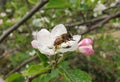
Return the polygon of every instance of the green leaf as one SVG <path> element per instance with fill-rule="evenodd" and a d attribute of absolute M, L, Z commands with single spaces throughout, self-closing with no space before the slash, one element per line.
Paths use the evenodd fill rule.
<path fill-rule="evenodd" d="M 19 73 L 15 73 L 11 75 L 6 79 L 6 82 L 25 82 L 24 76 L 23 78 Z"/>
<path fill-rule="evenodd" d="M 54 79 L 55 81 L 58 75 L 59 75 L 58 70 L 54 69 L 56 70 L 52 70 L 51 73 L 47 74 L 44 74 L 37 78 L 32 81 L 34 82 L 53 82 Z"/>
<path fill-rule="evenodd" d="M 42 63 L 47 64 L 48 60 L 48 57 L 45 55 L 40 53 L 40 51 L 37 51 L 37 55 L 38 55 Z"/>
<path fill-rule="evenodd" d="M 63 67 L 64 69 L 69 67 L 69 65 L 68 61 L 64 61 L 64 62 L 59 63 L 59 66 Z"/>
<path fill-rule="evenodd" d="M 70 7 L 70 3 L 66 0 L 50 0 L 47 6 L 47 8 L 63 8 Z"/>
<path fill-rule="evenodd" d="M 86 73 L 82 71 L 77 69 L 78 70 L 74 70 L 68 71 L 69 75 L 69 76 L 73 81 L 74 82 L 91 82 L 91 80 L 90 76 Z"/>
<path fill-rule="evenodd" d="M 28 56 L 25 52 L 23 53 L 18 53 L 15 55 L 10 55 L 9 60 L 10 60 L 12 65 L 15 67 L 17 66 L 25 60 L 29 58 L 29 54 Z"/>
<path fill-rule="evenodd" d="M 49 67 L 45 67 L 41 64 L 42 65 L 32 65 L 29 69 L 22 72 L 24 76 L 33 76 L 40 73 L 44 72 L 50 69 Z"/>
<path fill-rule="evenodd" d="M 70 0 L 71 3 L 76 3 L 80 0 Z"/>
<path fill-rule="evenodd" d="M 72 70 L 65 70 L 65 69 L 61 67 L 59 70 L 61 74 L 65 76 L 65 77 L 68 81 L 69 82 L 92 82 L 90 76 L 86 73 L 78 69 Z"/>
<path fill-rule="evenodd" d="M 28 2 L 32 4 L 36 4 L 39 0 L 28 0 Z"/>
<path fill-rule="evenodd" d="M 43 74 L 37 78 L 33 79 L 33 81 L 31 82 L 49 82 L 49 77 L 46 77 L 49 75 L 45 74 Z"/>

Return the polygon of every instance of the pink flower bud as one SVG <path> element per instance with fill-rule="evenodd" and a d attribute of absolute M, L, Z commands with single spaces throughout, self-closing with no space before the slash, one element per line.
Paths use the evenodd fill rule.
<path fill-rule="evenodd" d="M 83 40 L 79 42 L 78 47 L 79 52 L 83 53 L 81 54 L 88 56 L 86 55 L 90 55 L 94 54 L 95 51 L 94 51 L 92 47 L 92 43 L 93 43 L 91 39 L 85 38 L 87 39 L 83 39 Z"/>
<path fill-rule="evenodd" d="M 94 51 L 91 45 L 87 46 L 82 46 L 78 48 L 79 50 L 82 54 L 87 56 L 90 55 L 94 54 Z"/>
<path fill-rule="evenodd" d="M 87 38 L 83 39 L 83 40 L 79 42 L 79 46 L 81 46 L 92 45 L 92 43 L 93 43 L 91 39 Z"/>
<path fill-rule="evenodd" d="M 31 43 L 32 47 L 37 49 L 39 46 L 39 42 L 37 40 L 33 40 Z"/>

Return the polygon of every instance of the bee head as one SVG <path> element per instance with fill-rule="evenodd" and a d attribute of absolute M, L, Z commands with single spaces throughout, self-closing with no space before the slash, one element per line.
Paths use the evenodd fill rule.
<path fill-rule="evenodd" d="M 68 35 L 69 40 L 73 40 L 74 42 L 72 34 L 69 32 L 67 33 Z"/>

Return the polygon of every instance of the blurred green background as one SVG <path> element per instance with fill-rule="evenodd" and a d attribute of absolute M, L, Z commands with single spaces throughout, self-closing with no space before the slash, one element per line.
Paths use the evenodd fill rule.
<path fill-rule="evenodd" d="M 83 22 L 94 19 L 104 16 L 116 13 L 116 12 L 120 11 L 120 7 L 111 8 L 111 4 L 115 4 L 115 0 L 50 0 L 46 5 L 27 21 L 16 30 L 12 33 L 9 36 L 9 37 L 4 40 L 0 45 L 0 77 L 2 77 L 8 73 L 13 69 L 17 67 L 20 63 L 34 55 L 35 55 L 35 50 L 33 49 L 31 45 L 31 41 L 33 40 L 32 32 L 37 31 L 38 31 L 42 28 L 45 28 L 51 30 L 53 25 L 61 24 L 61 23 L 69 25 L 73 24 L 77 24 Z M 77 68 L 81 69 L 86 72 L 92 77 L 92 81 L 95 82 L 120 82 L 120 16 L 119 18 L 113 19 L 108 23 L 102 27 L 86 34 L 81 38 L 85 38 L 84 37 L 92 38 L 94 42 L 94 46 L 95 54 L 91 56 L 83 56 L 82 54 L 74 53 L 67 53 L 71 55 L 65 59 L 70 67 L 71 68 Z M 0 24 L 0 36 L 7 29 L 9 28 L 18 21 L 32 9 L 36 4 L 40 2 L 40 0 L 0 0 L 0 21 L 2 21 Z M 94 17 L 94 11 L 93 11 L 99 1 L 106 6 L 108 10 L 107 10 L 100 15 L 96 17 Z M 80 34 L 85 31 L 84 30 L 86 24 L 84 24 L 82 29 L 81 29 L 79 25 L 76 25 L 71 27 L 67 27 L 68 30 L 73 34 Z M 38 59 L 29 63 L 24 67 L 20 70 L 23 70 L 29 67 L 29 66 L 40 62 L 39 59 Z M 58 82 L 57 79 L 61 79 L 62 78 L 57 78 L 55 79 L 51 79 L 51 82 Z M 91 24 L 87 25 L 88 28 L 95 24 Z M 59 82 L 63 82 L 65 81 L 61 81 Z"/>

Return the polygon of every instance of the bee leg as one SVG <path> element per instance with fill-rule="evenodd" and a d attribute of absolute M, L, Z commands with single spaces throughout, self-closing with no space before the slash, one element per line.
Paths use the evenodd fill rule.
<path fill-rule="evenodd" d="M 72 38 L 68 39 L 74 41 L 76 41 Z"/>
<path fill-rule="evenodd" d="M 67 45 L 69 46 L 64 47 L 66 48 L 70 48 L 72 46 Z"/>

